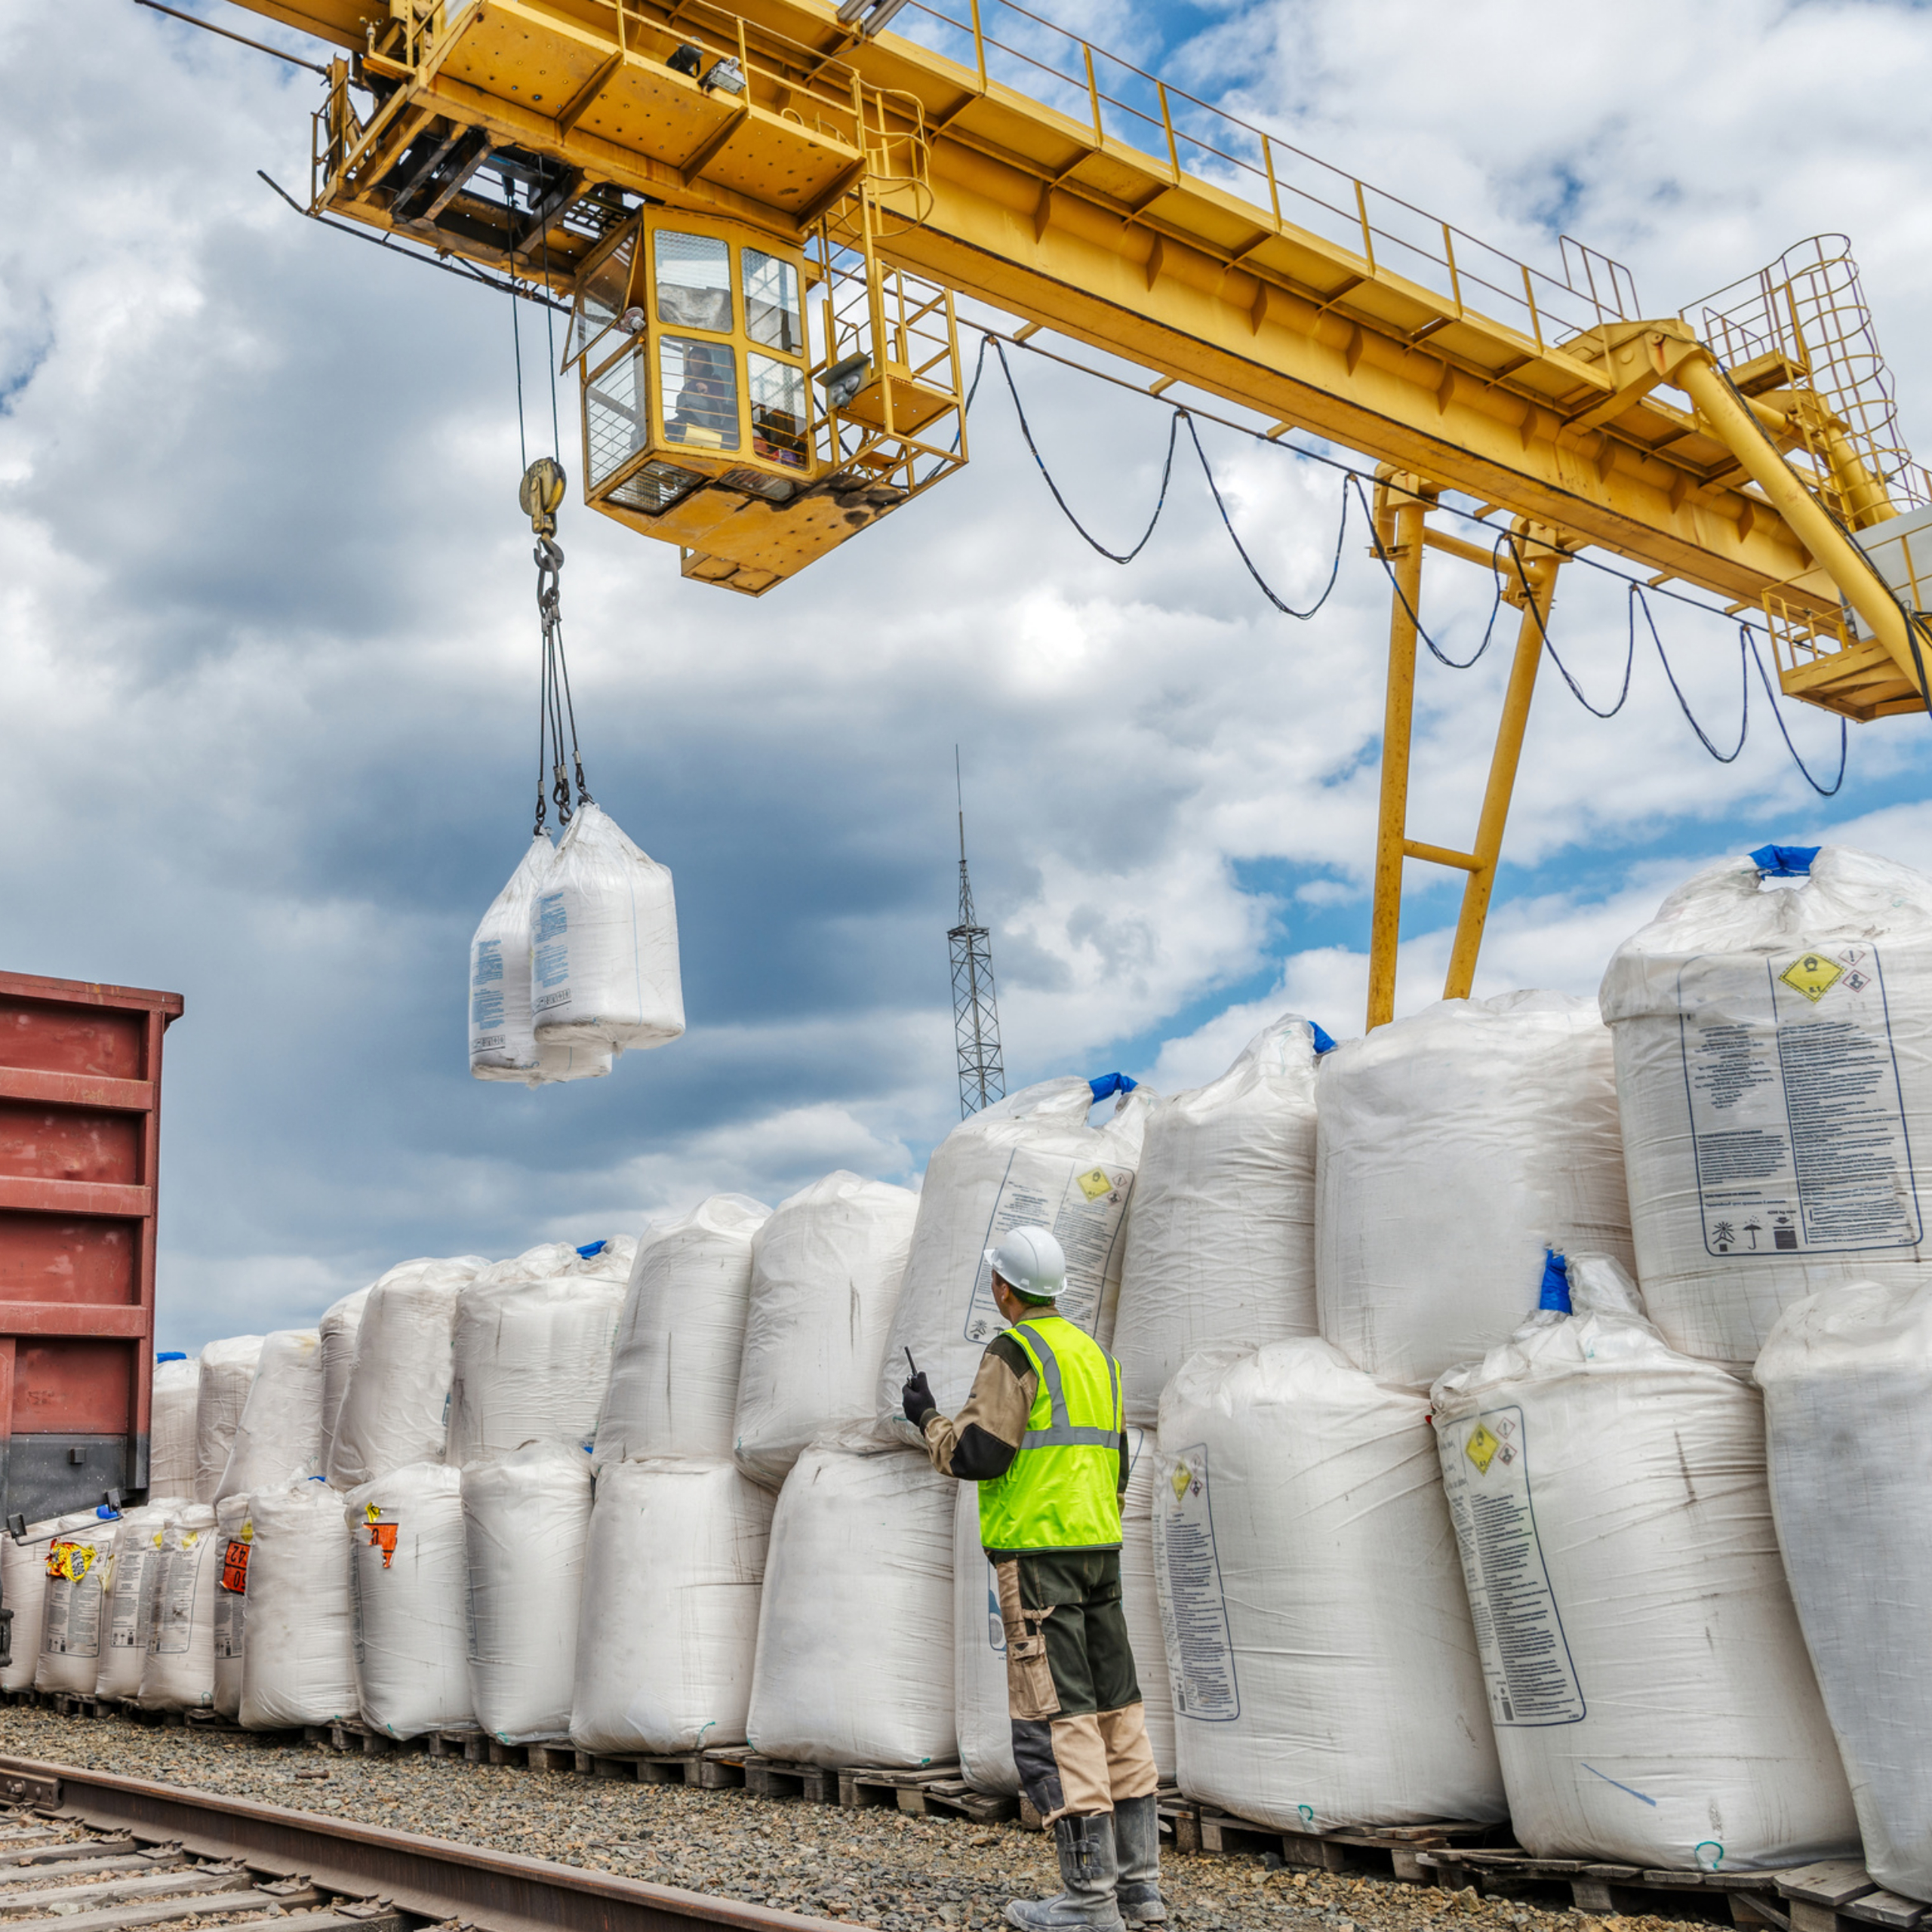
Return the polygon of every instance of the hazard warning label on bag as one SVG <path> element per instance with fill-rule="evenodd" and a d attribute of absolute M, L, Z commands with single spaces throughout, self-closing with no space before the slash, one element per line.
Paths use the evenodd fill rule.
<path fill-rule="evenodd" d="M 1520 1407 L 1510 1405 L 1458 1421 L 1436 1423 L 1446 1494 L 1460 1548 L 1492 1719 L 1497 1726 L 1540 1727 L 1575 1723 L 1586 1716 L 1586 1703 L 1575 1672 L 1539 1540 L 1534 1513 L 1524 1419 Z"/>
<path fill-rule="evenodd" d="M 1206 1446 L 1198 1444 L 1174 1457 L 1161 1457 L 1157 1462 L 1154 1517 L 1154 1551 L 1165 1651 L 1171 1667 L 1176 1715 L 1201 1721 L 1230 1721 L 1241 1715 L 1238 1679 L 1214 1525 Z"/>
<path fill-rule="evenodd" d="M 1679 974 L 1680 1035 L 1704 1242 L 1710 1254 L 1734 1257 L 1849 1251 L 1909 1246 L 1921 1240 L 1921 1226 L 1883 976 L 1876 947 L 1852 944 L 1761 960 L 1709 957 L 1690 961 Z"/>
<path fill-rule="evenodd" d="M 1066 1284 L 1055 1312 L 1091 1333 L 1134 1177 L 1132 1170 L 1117 1168 L 1082 1168 L 1072 1158 L 1053 1159 L 1016 1149 L 1001 1183 L 982 1248 L 992 1248 L 1015 1227 L 1044 1226 L 1050 1229 L 1066 1254 Z M 1006 1326 L 992 1300 L 990 1266 L 982 1256 L 968 1298 L 961 1331 L 968 1340 L 985 1343 Z"/>

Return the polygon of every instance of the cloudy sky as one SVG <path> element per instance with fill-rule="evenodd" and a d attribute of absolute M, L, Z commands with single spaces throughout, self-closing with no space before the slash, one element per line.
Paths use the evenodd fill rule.
<path fill-rule="evenodd" d="M 1185 444 L 1162 523 L 1131 567 L 1099 558 L 1054 508 L 998 382 L 982 386 L 966 472 L 760 602 L 681 582 L 675 555 L 572 505 L 564 590 L 589 777 L 600 802 L 676 876 L 690 1032 L 603 1080 L 531 1092 L 468 1078 L 463 1014 L 467 937 L 527 840 L 537 666 L 507 303 L 297 219 L 256 177 L 305 183 L 313 77 L 118 0 L 0 0 L 0 888 L 8 968 L 178 989 L 187 1006 L 168 1044 L 160 1344 L 303 1320 L 395 1260 L 626 1231 L 721 1188 L 774 1199 L 835 1166 L 909 1181 L 955 1115 L 946 940 L 955 892 L 952 747 L 961 746 L 975 887 L 993 937 L 1011 1082 L 1121 1067 L 1169 1089 L 1210 1077 L 1284 1006 L 1360 1030 L 1387 593 L 1355 527 L 1334 598 L 1306 625 L 1275 614 L 1241 571 Z M 1823 229 L 1854 237 L 1909 437 L 1932 454 L 1932 160 L 1918 138 L 1932 64 L 1923 6 L 1735 0 L 1589 13 L 1505 0 L 1447 9 L 1381 0 L 1233 0 L 1065 17 L 1340 163 L 1552 269 L 1564 230 L 1629 263 L 1648 312 L 1666 313 Z M 1756 688 L 1748 743 L 1730 765 L 1705 755 L 1641 635 L 1627 706 L 1600 722 L 1545 672 L 1478 991 L 1533 984 L 1592 992 L 1609 950 L 1689 869 L 1770 838 L 1846 838 L 1918 863 L 1932 854 L 1922 721 L 1854 728 L 1843 789 L 1821 800 L 1798 774 Z M 1157 491 L 1167 412 L 1021 354 L 1015 380 L 1068 500 L 1112 548 L 1138 535 Z M 1211 427 L 1203 438 L 1244 541 L 1282 594 L 1306 601 L 1327 575 L 1340 506 L 1334 473 Z M 1507 651 L 1458 675 L 1425 660 L 1419 704 L 1414 834 L 1451 844 L 1470 836 Z M 1731 627 L 1662 603 L 1658 622 L 1686 698 L 1721 749 L 1736 741 L 1741 687 Z M 1585 694 L 1606 705 L 1623 678 L 1626 622 L 1617 586 L 1571 568 L 1552 634 Z M 1436 994 L 1456 909 L 1451 889 L 1412 868 L 1401 1004 Z M 1466 655 L 1487 609 L 1466 565 L 1435 561 L 1426 594 L 1446 644 Z M 1836 722 L 1791 706 L 1790 736 L 1815 771 L 1836 771 Z M 546 378 L 527 334 L 532 436 L 549 437 Z"/>

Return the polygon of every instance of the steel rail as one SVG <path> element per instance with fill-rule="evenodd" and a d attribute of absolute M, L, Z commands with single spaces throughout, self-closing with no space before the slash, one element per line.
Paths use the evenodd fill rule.
<path fill-rule="evenodd" d="M 94 1826 L 155 1840 L 178 1840 L 191 1855 L 242 1860 L 255 1869 L 309 1876 L 320 1888 L 358 1897 L 383 1896 L 405 1912 L 433 1921 L 461 1921 L 487 1932 L 681 1932 L 694 1923 L 749 1932 L 837 1932 L 838 1922 L 469 1845 L 336 1819 L 242 1798 L 15 1757 L 0 1756 L 0 1797 Z"/>

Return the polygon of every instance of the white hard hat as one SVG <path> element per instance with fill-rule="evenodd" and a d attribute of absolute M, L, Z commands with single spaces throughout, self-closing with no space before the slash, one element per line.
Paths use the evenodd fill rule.
<path fill-rule="evenodd" d="M 1011 1229 L 998 1244 L 983 1251 L 993 1272 L 1023 1299 L 1046 1302 L 1056 1297 L 1064 1287 L 1067 1266 L 1063 1250 L 1052 1233 L 1042 1226 L 1023 1226 Z"/>

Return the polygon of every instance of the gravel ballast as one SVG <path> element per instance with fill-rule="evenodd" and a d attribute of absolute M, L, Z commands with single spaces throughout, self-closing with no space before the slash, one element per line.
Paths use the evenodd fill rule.
<path fill-rule="evenodd" d="M 64 1717 L 45 1708 L 0 1705 L 0 1753 L 246 1798 L 894 1932 L 947 1932 L 1000 1925 L 1009 1898 L 1058 1890 L 1050 1841 L 1019 1828 L 756 1798 L 745 1792 L 638 1784 L 399 1752 L 377 1758 L 337 1753 L 324 1744 L 259 1743 L 242 1734 L 137 1725 L 119 1718 Z M 1168 1856 L 1163 1885 L 1178 1932 L 1423 1932 L 1440 1924 L 1463 1932 L 1574 1932 L 1592 1924 L 1611 1932 L 1663 1932 L 1673 1921 L 1662 1917 L 1588 1918 L 1567 1908 L 1281 1868 L 1257 1857 Z"/>

